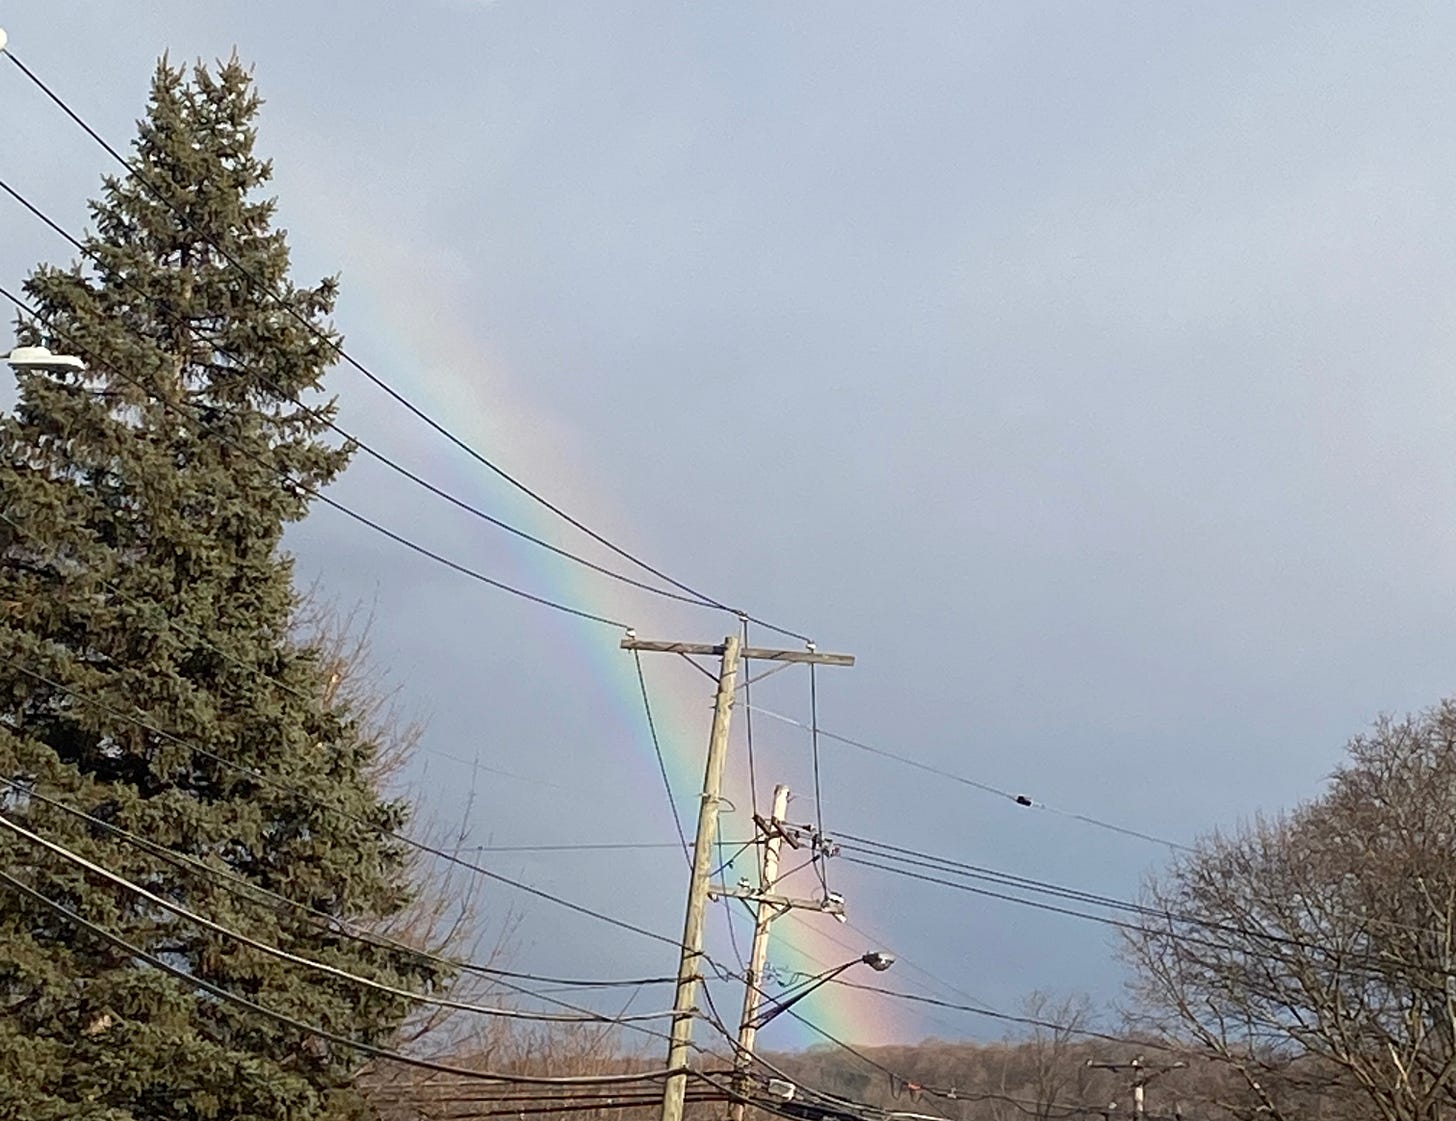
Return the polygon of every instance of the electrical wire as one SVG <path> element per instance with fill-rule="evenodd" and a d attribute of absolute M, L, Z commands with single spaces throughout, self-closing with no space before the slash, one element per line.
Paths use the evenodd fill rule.
<path fill-rule="evenodd" d="M 184 625 L 167 613 L 160 613 L 156 621 L 166 628 L 196 643 L 240 670 L 310 705 L 317 703 L 318 698 L 272 676 L 210 640 L 197 628 Z M 523 775 L 449 752 L 420 742 L 414 746 L 414 750 L 467 765 L 490 773 L 522 782 L 575 793 L 587 793 L 567 786 Z M 154 601 L 146 601 L 126 593 L 123 589 L 99 576 L 91 576 L 109 593 L 129 605 L 155 613 L 157 606 Z M 22 536 L 34 540 L 34 535 L 22 524 L 0 510 L 0 520 Z M 472 846 L 463 851 L 513 851 L 511 846 Z M 59 556 L 51 555 L 46 562 L 59 568 L 62 562 Z M 540 846 L 520 846 L 520 851 L 529 851 Z M 65 579 L 64 575 L 57 570 L 56 579 Z"/>
<path fill-rule="evenodd" d="M 960 988 L 938 973 L 926 969 L 904 955 L 899 947 L 889 945 L 888 941 L 864 929 L 853 921 L 846 920 L 846 929 L 854 931 L 864 939 L 865 944 L 877 946 L 894 952 L 897 967 L 907 967 L 931 983 L 972 1005 L 983 1008 L 987 1007 L 984 1001 Z M 851 953 L 860 953 L 859 948 L 825 930 L 816 930 L 820 936 Z M 796 913 L 791 912 L 788 918 L 806 929 L 810 929 L 806 920 Z M 952 1032 L 957 1031 L 946 1021 L 931 1016 L 932 1021 Z M 822 966 L 828 966 L 821 959 L 805 954 L 811 960 Z M 834 978 L 831 983 L 849 985 L 843 978 Z M 999 1018 L 1006 1014 L 987 1012 Z"/>
<path fill-rule="evenodd" d="M 899 1074 L 863 1053 L 790 1007 L 782 1009 L 784 1013 L 807 1027 L 833 1045 L 894 1080 L 906 1081 Z M 740 1056 L 764 1066 L 780 1077 L 787 1079 L 797 1086 L 799 1082 L 755 1052 L 742 1049 L 736 1037 L 728 1032 L 721 1017 L 711 1005 L 711 996 L 706 984 L 704 990 L 710 1005 L 711 1014 L 707 1021 L 722 1034 L 734 1050 L 736 1056 Z M 849 1103 L 850 1099 L 839 1098 L 824 1091 L 810 1090 L 812 1094 L 823 1099 Z M 751 987 L 762 997 L 772 1002 L 776 999 L 755 984 Z M 937 1113 L 937 1117 L 947 1121 L 953 1121 L 948 1116 Z M 747 976 L 738 979 L 749 985 Z"/>
<path fill-rule="evenodd" d="M 548 1077 L 474 1070 L 405 1054 L 350 1038 L 284 1014 L 205 980 L 132 944 L 113 932 L 81 916 L 5 871 L 0 869 L 0 880 L 17 892 L 44 906 L 69 923 L 109 943 L 138 961 L 166 973 L 191 987 L 226 1003 L 240 1007 L 292 1029 L 375 1058 L 431 1071 L 487 1081 L 532 1085 L 615 1085 L 658 1081 L 678 1073 L 689 1073 L 686 1069 L 618 1075 Z"/>
<path fill-rule="evenodd" d="M 872 994 L 884 998 L 968 1013 L 1005 1022 L 1170 1053 L 1183 1053 L 1186 1049 L 1146 1039 L 1129 1037 L 1058 1022 L 1038 1017 L 1006 1013 L 978 1003 L 958 1003 L 928 996 L 854 981 L 842 975 L 826 978 L 827 984 Z M 785 1013 L 801 1021 L 822 1036 L 902 1083 L 912 1085 L 916 1083 L 863 1055 L 808 1021 L 794 1009 L 790 1008 Z M 953 1089 L 938 1092 L 934 1087 L 926 1087 L 926 1092 L 952 1098 L 964 1099 L 966 1095 Z M 707 1022 L 725 1035 L 721 1017 L 711 1007 Z M 765 990 L 757 989 L 762 997 L 773 1002 L 782 1002 L 785 994 L 770 996 Z M 774 1073 L 791 1080 L 791 1076 L 774 1067 Z M 755 1055 L 755 1061 L 765 1062 Z"/>
<path fill-rule="evenodd" d="M 710 874 L 710 878 L 721 877 L 726 870 L 734 866 L 735 862 L 750 848 L 756 846 L 759 842 L 755 839 L 739 843 L 732 853 L 724 859 L 722 855 L 725 846 L 733 842 L 726 842 L 719 836 L 716 843 L 719 852 L 720 862 Z M 726 890 L 726 880 L 720 880 L 720 886 Z"/>
<path fill-rule="evenodd" d="M 539 1103 L 523 1102 L 518 1105 L 507 1103 L 506 1108 L 494 1109 L 471 1108 L 467 1113 L 431 1113 L 437 1121 L 469 1121 L 473 1118 L 539 1116 L 630 1109 L 644 1109 L 660 1102 L 660 1094 L 635 1098 L 606 1098 L 575 1103 Z M 685 1103 L 704 1104 L 725 1102 L 731 1099 L 721 1094 L 706 1094 L 698 1093 L 685 1096 Z M 431 1097 L 427 1099 L 433 1110 L 441 1104 L 481 1103 L 481 1099 L 469 1097 L 453 1097 L 439 1098 Z M 487 1100 L 482 1104 L 496 1104 Z"/>
<path fill-rule="evenodd" d="M 1172 914 L 1123 901 L 999 872 L 851 834 L 835 834 L 850 842 L 851 851 L 855 842 L 908 857 L 921 858 L 923 867 L 947 867 L 969 874 L 993 878 L 993 882 L 1000 882 L 1056 894 L 1081 901 L 1135 911 L 1158 918 L 1173 918 L 1179 921 L 1204 925 L 1247 936 L 1278 938 L 1267 934 Z M 624 847 L 612 845 L 590 846 L 561 846 L 477 846 L 475 851 L 532 851 L 556 849 L 568 850 L 591 847 L 612 848 Z M 262 676 L 256 667 L 246 664 L 197 634 L 198 641 L 252 673 Z M 275 685 L 311 702 L 312 698 L 284 683 L 274 681 Z M 25 528 L 1 512 L 0 518 L 23 535 Z M 134 603 L 141 603 L 133 597 L 127 597 L 111 584 L 101 581 L 108 589 Z M 1315 948 L 1286 939 L 1291 944 L 1300 945 L 1304 948 Z M 173 620 L 163 618 L 166 625 L 173 626 Z M 685 837 L 679 836 L 685 846 Z"/>
<path fill-rule="evenodd" d="M 760 820 L 759 807 L 757 799 L 757 785 L 751 701 L 751 686 L 754 679 L 746 673 L 741 686 L 744 694 L 746 748 L 751 811 L 755 821 Z M 750 624 L 746 618 L 741 621 L 742 648 L 750 647 Z"/>
<path fill-rule="evenodd" d="M 40 792 L 35 786 L 24 786 L 0 775 L 0 783 L 30 799 L 67 814 L 167 862 L 210 879 L 235 896 L 254 905 L 263 905 L 257 894 L 298 912 L 323 921 L 328 932 L 374 948 L 389 950 L 405 958 L 437 964 L 453 970 L 474 973 L 516 993 L 585 1014 L 597 1015 L 595 1010 L 552 998 L 547 991 L 522 987 L 512 982 L 522 980 L 565 987 L 561 991 L 586 989 L 593 990 L 674 983 L 675 977 L 652 977 L 621 979 L 586 979 L 557 977 L 513 970 L 444 955 L 398 941 L 287 897 L 228 870 L 211 865 L 189 854 L 180 853 Z M 667 1038 L 667 1034 L 633 1024 L 625 1026 L 648 1035 Z"/>
<path fill-rule="evenodd" d="M 841 844 L 843 850 L 868 852 L 878 858 L 895 860 L 911 866 L 951 872 L 962 877 L 1132 913 L 1164 923 L 1176 923 L 1240 937 L 1260 939 L 1307 951 L 1329 952 L 1328 948 L 1306 940 L 1222 921 L 1195 916 L 1120 898 L 1005 872 L 983 866 L 851 834 L 835 834 L 848 844 Z M 1393 921 L 1372 915 L 1360 915 L 1357 920 L 1391 930 L 1417 934 L 1428 933 L 1425 927 Z"/>
<path fill-rule="evenodd" d="M 685 860 L 691 869 L 692 857 L 672 787 L 656 727 L 639 649 L 632 651 L 647 724 L 672 818 Z"/>
<path fill-rule="evenodd" d="M 472 851 L 577 851 L 591 849 L 617 849 L 650 847 L 640 845 L 593 844 L 591 845 L 551 845 L 475 846 Z M 283 682 L 278 682 L 264 674 L 255 666 L 248 664 L 213 644 L 198 632 L 193 631 L 193 637 L 202 644 L 243 669 L 312 704 L 315 699 Z M 0 511 L 0 521 L 4 521 L 21 534 L 28 535 L 25 527 Z M 135 604 L 140 604 L 140 601 L 126 595 L 119 589 L 105 581 L 101 581 L 103 585 L 114 594 Z M 639 979 L 635 981 L 622 983 L 640 984 L 663 983 L 675 980 L 673 977 L 659 979 Z M 544 978 L 534 975 L 527 975 L 534 979 L 571 984 L 579 983 L 571 979 L 553 978 Z M 170 628 L 176 628 L 176 621 L 164 616 L 163 623 Z M 740 853 L 754 842 L 750 841 L 742 844 L 738 850 Z M 686 842 L 680 831 L 680 838 L 685 848 Z M 648 718 L 651 723 L 650 702 L 648 708 Z M 451 962 L 449 964 L 459 966 L 459 962 Z M 583 984 L 591 984 L 594 982 L 579 982 Z M 655 734 L 653 743 L 657 746 Z"/>
<path fill-rule="evenodd" d="M 644 1109 L 660 1103 L 661 1094 L 637 1098 L 609 1098 L 577 1104 L 531 1104 L 509 1105 L 505 1108 L 484 1110 L 475 1108 L 463 1113 L 447 1113 L 435 1115 L 437 1121 L 469 1121 L 474 1118 L 491 1117 L 512 1117 L 565 1114 L 603 1110 Z M 689 1093 L 684 1100 L 691 1104 L 707 1104 L 727 1102 L 734 1099 L 721 1093 Z M 441 1099 L 429 1098 L 432 1107 L 436 1102 L 454 1103 L 456 1099 Z M 472 1098 L 463 1098 L 458 1100 L 466 1103 L 478 1101 Z"/>
<path fill-rule="evenodd" d="M 860 1111 L 853 1116 L 862 1117 L 912 1119 L 919 1121 L 952 1121 L 944 1113 L 923 1114 L 885 1109 L 805 1085 L 796 1077 L 758 1053 L 744 1050 L 726 1026 L 714 1003 L 710 988 L 705 985 L 704 992 L 708 1007 L 706 1022 L 723 1036 L 739 1059 L 763 1068 L 813 1099 L 841 1110 L 845 1107 Z M 990 1091 L 974 1091 L 951 1087 L 929 1086 L 907 1078 L 832 1036 L 827 1037 L 855 1057 L 888 1077 L 893 1092 L 905 1087 L 950 1101 L 965 1102 L 999 1101 L 1022 1108 L 1028 1106 L 1053 1112 L 1037 1114 L 1042 1117 L 1070 1117 L 1098 1110 L 1072 1103 L 1050 1103 L 1033 1101 Z M 872 992 L 879 992 L 875 987 L 856 986 Z M 808 1025 L 826 1036 L 815 1024 Z M 796 1019 L 804 1019 L 791 1011 Z"/>
<path fill-rule="evenodd" d="M 720 892 L 718 902 L 722 905 L 731 952 L 740 969 L 747 970 L 745 959 L 739 947 L 734 920 L 735 914 L 731 900 L 727 893 L 726 871 L 733 861 L 748 845 L 743 846 L 732 856 L 724 858 L 724 843 L 720 818 L 717 823 L 716 844 L 720 863 L 716 871 L 710 875 L 709 880 L 716 876 L 719 880 Z"/>
<path fill-rule="evenodd" d="M 145 888 L 111 870 L 29 830 L 0 813 L 0 827 L 95 875 L 100 877 L 198 927 L 226 937 L 277 959 L 360 986 L 418 1003 L 456 1011 L 499 1018 L 568 1023 L 614 1023 L 643 1022 L 670 1018 L 677 1014 L 673 1010 L 609 1017 L 599 1014 L 592 1015 L 549 1013 L 486 1006 L 404 989 L 292 952 L 250 936 L 207 918 Z"/>
<path fill-rule="evenodd" d="M 177 745 L 202 755 L 255 781 L 275 787 L 313 804 L 340 814 L 382 835 L 388 836 L 417 850 L 580 914 L 681 950 L 682 946 L 678 939 L 571 901 L 466 860 L 457 855 L 381 826 L 367 818 L 331 805 L 305 790 L 266 776 L 252 768 L 245 767 L 199 745 L 188 741 L 135 716 L 123 712 L 85 693 L 56 681 L 13 661 L 0 658 L 0 665 L 26 676 Z"/>
<path fill-rule="evenodd" d="M 1129 1045 L 1172 1053 L 1182 1053 L 1183 1048 L 1162 1044 L 1150 1039 L 1136 1038 L 1025 1015 L 1010 1013 L 977 1004 L 959 1003 L 925 995 L 855 981 L 840 977 L 830 979 L 829 984 L 877 995 L 885 998 L 966 1013 L 999 1021 L 1048 1030 L 1102 1041 Z"/>
<path fill-rule="evenodd" d="M 503 468 L 444 425 L 345 350 L 341 343 L 327 334 L 269 286 L 265 284 L 232 253 L 198 230 L 181 208 L 140 169 L 119 152 L 9 49 L 4 52 L 26 77 L 158 201 L 175 215 L 189 230 L 200 237 L 248 282 L 251 287 L 277 304 L 281 310 L 414 417 L 517 490 L 610 551 L 670 585 L 702 601 L 706 605 L 749 619 L 774 632 L 809 642 L 809 637 L 754 617 L 728 605 L 672 577 L 590 527 Z"/>
<path fill-rule="evenodd" d="M 942 976 L 923 967 L 915 961 L 909 958 L 897 947 L 885 946 L 894 951 L 897 965 L 910 969 L 926 981 L 959 998 L 974 1003 L 984 1003 L 980 999 L 949 981 Z M 845 925 L 847 929 L 853 931 L 863 939 L 866 944 L 883 946 L 886 941 L 866 930 L 854 921 L 847 919 Z M 848 948 L 847 944 L 840 943 Z"/>
<path fill-rule="evenodd" d="M 553 600 L 513 586 L 446 557 L 392 530 L 300 481 L 243 445 L 210 427 L 205 420 L 198 420 L 187 405 L 176 404 L 177 412 L 190 418 L 196 431 L 202 434 L 209 432 L 248 458 L 274 472 L 296 491 L 304 493 L 402 546 L 460 574 L 524 600 L 573 616 L 622 630 L 629 629 L 627 624 L 587 610 Z M 7 288 L 0 286 L 0 295 L 9 300 L 20 310 L 45 326 L 54 337 L 68 340 L 68 348 L 74 347 L 74 338 L 29 306 Z M 150 395 L 150 387 L 107 363 L 95 361 L 85 347 L 77 347 L 97 368 L 108 372 Z"/>
<path fill-rule="evenodd" d="M 815 853 L 790 869 L 781 873 L 778 877 L 779 881 L 787 880 L 799 872 L 809 868 L 818 868 L 824 859 L 820 854 Z"/>
<path fill-rule="evenodd" d="M 1146 925 L 996 891 L 906 868 L 845 855 L 846 862 L 1037 910 L 1101 924 L 1138 936 L 1151 936 L 1187 945 L 1256 958 L 1284 961 L 1272 947 L 1284 946 L 1334 959 L 1334 968 L 1346 968 L 1380 977 L 1388 974 L 1392 963 L 1380 961 L 1378 956 L 1363 955 L 1348 957 L 1329 947 L 1283 935 L 1204 920 L 1188 918 L 1122 901 L 1095 904 L 1152 913 L 1148 916 L 1167 923 L 1167 928 L 1152 930 Z M 1179 923 L 1223 931 L 1231 935 L 1264 943 L 1271 948 L 1260 950 L 1177 931 L 1172 924 Z M 1456 977 L 1456 968 L 1424 966 L 1420 970 L 1448 977 Z"/>
<path fill-rule="evenodd" d="M 510 534 L 604 576 L 654 595 L 695 606 L 717 608 L 715 604 L 652 585 L 596 563 L 496 517 L 449 492 L 411 470 L 336 423 L 326 410 L 313 408 L 286 391 L 276 380 L 247 364 L 226 349 L 214 346 L 214 353 L 232 362 L 235 368 L 264 382 L 279 398 L 296 406 L 307 415 L 334 432 L 364 454 L 412 483 L 470 515 Z M 93 248 L 73 235 L 7 182 L 0 177 L 0 189 L 79 252 L 100 266 L 101 261 Z M 122 273 L 116 279 L 145 299 L 149 296 L 134 280 Z"/>
<path fill-rule="evenodd" d="M 810 708 L 811 713 L 810 730 L 815 807 L 817 830 L 812 849 L 814 858 L 813 862 L 825 899 L 829 898 L 829 890 L 825 852 L 819 746 L 819 729 L 816 663 L 809 662 Z"/>
<path fill-rule="evenodd" d="M 463 846 L 461 851 L 509 853 L 599 852 L 678 850 L 682 846 L 671 842 L 584 842 L 580 843 L 549 843 L 535 844 Z"/>
<path fill-rule="evenodd" d="M 1162 837 L 1123 826 L 1087 815 L 1057 808 L 1023 794 L 1016 794 L 988 783 L 946 770 L 896 752 L 820 728 L 817 733 L 824 738 L 1002 798 L 1024 807 L 1037 809 L 1122 835 L 1154 843 L 1178 852 L 1192 852 L 1192 847 Z M 753 708 L 761 715 L 809 731 L 811 726 L 789 716 L 760 707 Z"/>
<path fill-rule="evenodd" d="M 840 1049 L 894 1079 L 901 1078 L 897 1073 L 865 1055 L 854 1047 L 826 1030 L 791 1007 L 784 1007 L 782 1011 Z M 766 1066 L 776 1074 L 798 1084 L 797 1080 L 792 1078 L 754 1052 L 742 1050 L 735 1035 L 729 1033 L 721 1016 L 712 1004 L 711 991 L 705 982 L 704 993 L 710 1007 L 707 1021 L 723 1035 L 736 1054 Z M 752 988 L 760 997 L 772 1003 L 779 1003 L 783 998 L 775 998 L 744 975 L 733 978 Z M 818 1097 L 835 1098 L 821 1091 L 813 1091 Z"/>

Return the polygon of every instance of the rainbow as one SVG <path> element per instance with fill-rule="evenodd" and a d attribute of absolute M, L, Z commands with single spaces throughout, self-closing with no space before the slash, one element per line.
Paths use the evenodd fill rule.
<path fill-rule="evenodd" d="M 457 294 L 469 286 L 469 268 L 432 254 L 426 266 L 417 253 L 338 211 L 309 210 L 305 228 L 335 230 L 350 251 L 340 262 L 346 272 L 338 321 L 353 351 L 423 409 L 446 422 L 454 432 L 578 515 L 616 527 L 626 543 L 643 544 L 593 481 L 586 464 L 572 461 L 575 442 L 543 401 L 533 400 L 526 386 L 489 358 L 490 342 L 472 334 Z M 661 779 L 645 723 L 634 663 L 618 646 L 620 635 L 598 624 L 561 617 L 565 640 L 582 650 L 598 687 L 611 698 L 617 726 L 609 741 L 625 744 L 643 801 L 641 820 L 664 822 Z M 551 559 L 527 542 L 518 542 L 527 589 L 606 616 L 627 620 L 643 635 L 654 633 L 653 598 L 610 583 L 564 560 Z M 700 787 L 712 697 L 704 690 L 653 688 L 654 713 L 670 782 L 680 807 L 694 807 Z M 915 1039 L 917 1023 L 899 1003 L 850 989 L 826 985 L 796 1008 L 836 1037 L 863 1046 Z M 866 949 L 827 916 L 811 915 L 803 922 L 781 922 L 775 929 L 771 960 L 784 972 L 817 973 Z M 574 547 L 580 542 L 546 511 L 521 495 L 490 511 L 533 534 Z M 765 1042 L 769 1047 L 821 1043 L 822 1037 L 784 1016 Z M 727 789 L 737 805 L 748 804 L 748 782 L 740 750 L 731 758 Z M 342 370 L 332 384 L 347 397 L 356 391 Z M 736 622 L 726 614 L 710 625 L 732 631 Z M 442 462 L 429 477 L 448 486 Z M 418 340 L 428 340 L 428 360 L 422 360 Z M 457 490 L 469 494 L 469 485 L 462 479 Z"/>

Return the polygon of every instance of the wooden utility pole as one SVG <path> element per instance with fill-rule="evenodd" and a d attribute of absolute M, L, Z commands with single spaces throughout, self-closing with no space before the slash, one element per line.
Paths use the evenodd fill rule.
<path fill-rule="evenodd" d="M 741 1097 L 747 1089 L 745 1076 L 750 1064 L 757 1033 L 755 1020 L 760 1004 L 762 979 L 766 962 L 771 922 L 784 912 L 766 897 L 774 892 L 778 877 L 780 848 L 785 837 L 784 824 L 790 793 L 788 786 L 780 784 L 775 787 L 770 819 L 765 823 L 756 823 L 765 833 L 761 865 L 760 888 L 750 960 L 745 979 L 745 989 L 735 1062 L 735 1089 Z M 740 1100 L 731 1104 L 730 1115 L 732 1121 L 743 1121 L 746 1105 Z"/>
<path fill-rule="evenodd" d="M 729 635 L 724 642 L 695 841 L 667 1064 L 669 1074 L 663 1090 L 662 1121 L 681 1121 L 687 1084 L 687 1068 L 700 966 L 713 845 L 716 837 L 723 774 L 728 748 L 730 718 L 735 695 L 740 649 L 738 637 Z"/>
<path fill-rule="evenodd" d="M 687 1082 L 687 1069 L 697 989 L 701 976 L 702 945 L 724 769 L 727 755 L 731 713 L 736 693 L 736 680 L 740 659 L 813 663 L 841 666 L 854 665 L 853 656 L 819 653 L 811 646 L 806 650 L 780 650 L 741 646 L 738 637 L 730 635 L 720 644 L 644 641 L 630 632 L 620 645 L 626 650 L 719 656 L 721 661 L 694 847 L 687 903 L 662 1104 L 660 1121 L 682 1121 Z"/>
<path fill-rule="evenodd" d="M 1133 1117 L 1140 1119 L 1145 1116 L 1145 1088 L 1153 1079 L 1177 1069 L 1185 1068 L 1187 1063 L 1180 1061 L 1158 1067 L 1147 1067 L 1141 1055 L 1126 1063 L 1100 1062 L 1088 1059 L 1087 1068 L 1102 1069 L 1117 1072 L 1132 1072 L 1131 1088 L 1133 1096 Z"/>

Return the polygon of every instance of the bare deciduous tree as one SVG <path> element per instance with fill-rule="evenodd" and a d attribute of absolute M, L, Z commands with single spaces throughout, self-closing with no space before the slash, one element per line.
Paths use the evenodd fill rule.
<path fill-rule="evenodd" d="M 1002 1059 L 1000 1092 L 1007 1100 L 993 1104 L 996 1119 L 1032 1118 L 1041 1121 L 1067 1117 L 1069 1109 L 1087 1103 L 1093 1075 L 1085 1060 L 1089 1053 L 1082 1034 L 1092 1018 L 1093 1006 L 1086 994 L 1057 995 L 1037 989 L 1022 1000 L 1022 1015 L 1035 1023 L 1021 1045 L 1007 1048 Z"/>
<path fill-rule="evenodd" d="M 1285 815 L 1258 819 L 1228 835 L 1209 836 L 1145 887 L 1145 903 L 1158 914 L 1127 942 L 1127 954 L 1139 973 L 1135 991 L 1148 1026 L 1172 1039 L 1195 1040 L 1200 1050 L 1236 1074 L 1241 1090 L 1219 1103 L 1236 1117 L 1304 1118 L 1342 1103 L 1345 1116 L 1401 1121 L 1435 1121 L 1456 1111 L 1456 704 L 1449 702 L 1403 721 L 1383 720 L 1348 745 L 1348 758 L 1320 797 Z"/>

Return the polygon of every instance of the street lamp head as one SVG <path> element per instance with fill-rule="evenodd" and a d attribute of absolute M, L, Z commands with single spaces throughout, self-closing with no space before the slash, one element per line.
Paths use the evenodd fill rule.
<path fill-rule="evenodd" d="M 859 960 L 877 972 L 883 972 L 889 969 L 896 960 L 894 955 L 879 951 L 872 951 L 864 954 Z"/>
<path fill-rule="evenodd" d="M 17 370 L 37 370 L 58 373 L 66 372 L 77 373 L 85 370 L 85 364 L 80 358 L 70 355 L 56 354 L 43 346 L 23 346 L 14 348 L 3 360 Z"/>

